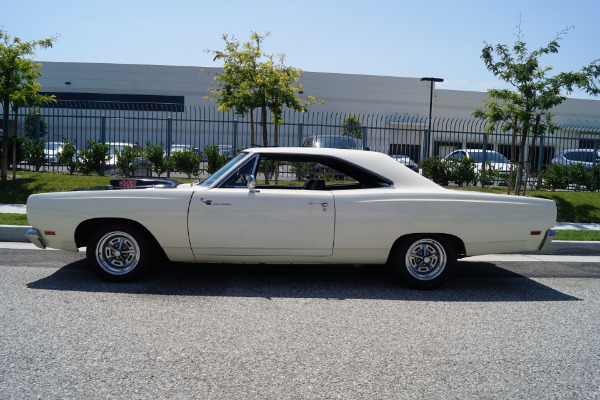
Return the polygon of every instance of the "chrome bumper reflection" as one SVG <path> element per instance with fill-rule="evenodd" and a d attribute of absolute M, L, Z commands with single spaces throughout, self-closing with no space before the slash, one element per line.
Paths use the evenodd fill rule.
<path fill-rule="evenodd" d="M 41 249 L 45 249 L 46 247 L 42 242 L 38 231 L 34 229 L 30 229 L 26 231 L 26 237 L 36 246 Z"/>
<path fill-rule="evenodd" d="M 544 239 L 541 244 L 539 248 L 539 250 L 542 250 L 549 245 L 550 242 L 557 237 L 557 232 L 553 230 L 548 230 L 545 235 Z"/>

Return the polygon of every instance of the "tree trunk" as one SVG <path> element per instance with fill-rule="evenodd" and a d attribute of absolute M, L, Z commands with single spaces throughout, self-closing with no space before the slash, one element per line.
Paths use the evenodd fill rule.
<path fill-rule="evenodd" d="M 511 191 L 511 187 L 512 181 L 514 174 L 514 161 L 515 157 L 516 139 L 518 123 L 518 119 L 516 115 L 515 114 L 513 129 L 511 149 L 510 162 L 511 162 L 509 175 L 509 179 L 507 185 L 507 194 L 510 195 Z"/>
<path fill-rule="evenodd" d="M 17 155 L 17 125 L 16 121 L 18 120 L 18 108 L 15 108 L 14 112 L 15 114 L 14 118 L 15 124 L 14 122 L 13 136 L 12 157 L 12 179 L 15 180 L 16 178 Z"/>
<path fill-rule="evenodd" d="M 525 176 L 526 176 L 526 180 L 523 189 L 523 196 L 527 195 L 526 194 L 527 179 L 529 176 L 531 172 L 532 175 L 534 158 L 535 145 L 537 137 L 537 136 L 534 135 L 532 140 L 532 144 L 530 147 L 529 155 L 528 157 L 528 161 Z"/>
<path fill-rule="evenodd" d="M 3 126 L 2 149 L 2 161 L 1 166 L 0 177 L 1 181 L 7 181 L 8 156 L 8 127 L 9 107 L 9 103 L 7 99 L 3 105 Z"/>
<path fill-rule="evenodd" d="M 263 145 L 264 147 L 268 147 L 268 139 L 267 124 L 266 120 L 267 116 L 267 112 L 266 105 L 263 105 L 261 109 L 261 117 L 262 121 L 261 122 L 263 133 Z M 266 159 L 264 162 L 264 166 L 265 184 L 269 185 L 269 167 L 268 162 Z"/>
<path fill-rule="evenodd" d="M 524 161 L 525 149 L 527 136 L 527 132 L 524 127 L 522 134 L 520 148 L 519 160 L 517 173 L 516 182 L 515 195 L 520 195 L 520 191 L 522 182 L 523 171 Z"/>
<path fill-rule="evenodd" d="M 266 118 L 267 120 L 267 109 L 265 104 L 261 108 L 261 121 L 263 136 L 263 145 L 264 147 L 268 147 L 268 138 L 267 123 Z"/>
<path fill-rule="evenodd" d="M 255 136 L 254 117 L 254 109 L 252 106 L 250 109 L 251 131 L 251 147 L 255 147 Z"/>
<path fill-rule="evenodd" d="M 275 147 L 278 147 L 278 99 L 276 95 L 275 100 L 275 117 L 274 138 L 274 143 Z M 278 183 L 279 162 L 275 162 L 275 184 L 279 184 Z"/>

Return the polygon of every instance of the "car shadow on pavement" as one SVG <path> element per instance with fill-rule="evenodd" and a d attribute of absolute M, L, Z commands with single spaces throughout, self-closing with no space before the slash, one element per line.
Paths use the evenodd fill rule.
<path fill-rule="evenodd" d="M 501 301 L 574 301 L 580 299 L 560 292 L 519 274 L 486 262 L 458 262 L 455 276 L 438 289 L 425 291 L 414 290 L 399 282 L 386 266 L 376 265 L 363 266 L 341 265 L 252 265 L 167 263 L 159 268 L 155 268 L 137 281 L 128 283 L 115 283 L 107 282 L 98 277 L 89 269 L 84 259 L 69 264 L 49 276 L 27 284 L 32 289 L 138 294 L 149 295 L 205 296 L 280 298 L 320 298 L 336 300 L 353 299 L 375 299 L 379 300 L 480 302 Z"/>

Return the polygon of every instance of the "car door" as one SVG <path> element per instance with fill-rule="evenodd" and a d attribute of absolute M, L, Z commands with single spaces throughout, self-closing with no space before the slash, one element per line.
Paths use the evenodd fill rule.
<path fill-rule="evenodd" d="M 251 191 L 247 188 L 222 187 L 199 191 L 194 194 L 190 203 L 188 229 L 192 250 L 197 259 L 208 256 L 301 256 L 320 257 L 331 256 L 334 240 L 335 206 L 333 196 L 330 191 L 316 191 L 293 189 L 263 189 Z"/>

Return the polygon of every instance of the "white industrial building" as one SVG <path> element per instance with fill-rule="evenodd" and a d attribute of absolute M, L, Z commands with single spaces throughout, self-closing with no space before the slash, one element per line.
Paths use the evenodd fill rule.
<path fill-rule="evenodd" d="M 71 100 L 70 104 L 83 102 L 131 104 L 133 108 L 95 110 L 66 106 L 48 116 L 50 124 L 50 140 L 60 141 L 62 136 L 70 136 L 80 146 L 90 139 L 106 142 L 124 142 L 144 144 L 149 141 L 161 145 L 184 143 L 202 149 L 211 143 L 235 147 L 251 147 L 249 120 L 216 112 L 216 105 L 207 97 L 213 73 L 218 73 L 220 69 L 199 67 L 61 62 L 42 62 L 41 92 L 55 94 L 58 100 Z M 287 125 L 280 127 L 277 138 L 273 139 L 273 125 L 269 145 L 299 145 L 302 139 L 315 134 L 339 134 L 342 116 L 352 113 L 359 113 L 364 126 L 363 145 L 373 150 L 391 154 L 405 154 L 418 162 L 430 155 L 445 155 L 457 148 L 485 148 L 498 151 L 508 156 L 510 136 L 505 134 L 483 135 L 484 121 L 473 119 L 472 113 L 485 104 L 486 93 L 435 88 L 431 97 L 430 82 L 416 78 L 309 72 L 305 72 L 301 82 L 303 90 L 300 96 L 313 96 L 325 103 L 313 105 L 308 115 L 290 114 L 284 118 Z M 563 127 L 560 133 L 528 144 L 533 152 L 527 156 L 546 164 L 560 151 L 567 148 L 597 147 L 600 134 L 600 100 L 568 99 L 553 110 L 554 122 Z M 426 133 L 431 100 L 434 125 L 431 134 Z M 157 112 L 153 105 L 170 106 L 169 112 Z M 260 119 L 256 110 L 254 124 Z"/>
<path fill-rule="evenodd" d="M 61 62 L 42 62 L 42 76 L 39 80 L 43 92 L 130 95 L 183 96 L 184 106 L 214 106 L 213 102 L 206 98 L 211 80 L 210 72 L 219 72 L 214 68 L 179 66 Z M 357 112 L 363 114 L 394 114 L 427 116 L 429 112 L 430 92 L 430 83 L 417 78 L 310 72 L 306 72 L 301 80 L 304 96 L 311 95 L 325 102 L 321 105 L 313 105 L 311 112 Z M 476 108 L 483 106 L 486 96 L 484 92 L 450 90 L 434 88 L 433 108 L 435 117 L 448 117 L 469 119 Z M 554 110 L 555 122 L 561 125 L 599 126 L 600 122 L 600 100 L 568 99 Z"/>

